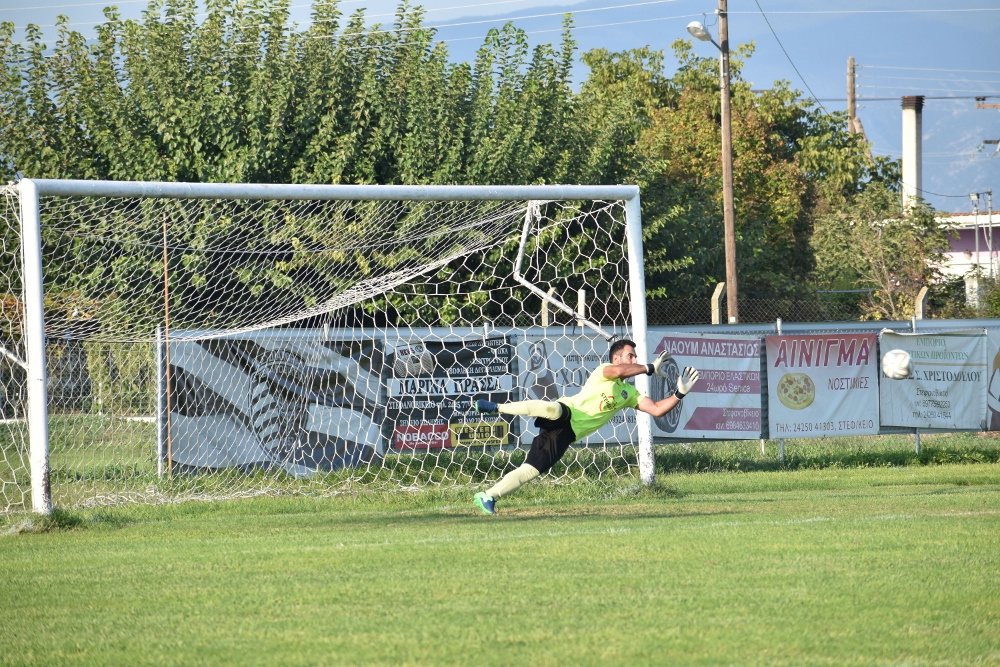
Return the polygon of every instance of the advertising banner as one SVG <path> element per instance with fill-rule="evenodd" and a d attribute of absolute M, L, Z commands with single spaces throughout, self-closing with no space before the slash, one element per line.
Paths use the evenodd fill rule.
<path fill-rule="evenodd" d="M 166 422 L 161 423 L 164 457 L 175 470 L 231 467 L 248 468 L 282 468 L 297 477 L 369 461 L 383 452 L 382 436 L 377 423 L 381 420 L 383 399 L 380 372 L 382 354 L 381 341 L 325 340 L 319 330 L 281 330 L 268 332 L 255 332 L 233 337 L 174 342 L 170 346 L 168 377 L 170 411 Z"/>
<path fill-rule="evenodd" d="M 986 370 L 988 374 L 987 389 L 987 420 L 986 429 L 992 431 L 1000 431 L 1000 330 L 988 328 L 987 333 Z"/>
<path fill-rule="evenodd" d="M 878 433 L 879 419 L 878 359 L 875 333 L 853 334 L 778 335 L 765 337 L 768 393 L 769 434 L 771 438 L 804 438 L 834 435 L 870 435 Z"/>
<path fill-rule="evenodd" d="M 474 417 L 470 401 L 481 397 L 498 402 L 513 401 L 517 378 L 514 346 L 507 337 L 435 340 L 400 340 L 387 342 L 386 369 L 388 439 L 392 450 L 427 450 L 465 446 L 499 446 L 511 444 L 511 435 L 519 433 L 519 427 L 498 416 Z"/>
<path fill-rule="evenodd" d="M 984 329 L 928 334 L 909 334 L 883 331 L 880 340 L 880 353 L 900 348 L 910 354 L 912 366 L 911 377 L 903 380 L 882 379 L 880 398 L 883 425 L 920 428 L 963 429 L 985 429 L 987 416 L 988 370 L 986 359 L 986 338 Z"/>
<path fill-rule="evenodd" d="M 674 358 L 667 365 L 667 378 L 651 377 L 651 398 L 658 401 L 674 392 L 679 371 L 690 365 L 699 370 L 700 378 L 693 390 L 678 407 L 662 417 L 654 419 L 654 436 L 684 438 L 739 439 L 760 439 L 762 421 L 760 355 L 760 337 L 712 334 L 661 334 L 651 331 L 649 348 L 654 356 L 667 349 Z"/>
<path fill-rule="evenodd" d="M 578 393 L 592 373 L 601 364 L 607 362 L 609 343 L 602 337 L 581 334 L 570 338 L 565 337 L 553 338 L 529 335 L 518 346 L 522 372 L 519 377 L 519 383 L 525 400 L 558 400 L 563 396 L 571 396 Z M 634 410 L 624 410 L 613 417 L 611 422 L 583 440 L 582 444 L 628 443 L 636 440 L 636 416 Z M 537 432 L 528 421 L 521 437 L 522 443 L 529 444 Z"/>

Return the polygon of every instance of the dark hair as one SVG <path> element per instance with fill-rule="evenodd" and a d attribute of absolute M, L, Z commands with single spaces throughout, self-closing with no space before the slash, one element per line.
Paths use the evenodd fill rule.
<path fill-rule="evenodd" d="M 612 344 L 609 350 L 609 362 L 613 362 L 613 356 L 619 351 L 628 346 L 636 347 L 636 343 L 629 339 L 622 339 L 617 341 Z"/>

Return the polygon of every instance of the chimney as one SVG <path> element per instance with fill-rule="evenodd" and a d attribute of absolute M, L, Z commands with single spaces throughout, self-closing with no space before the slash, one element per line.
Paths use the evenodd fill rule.
<path fill-rule="evenodd" d="M 924 96 L 903 96 L 902 101 L 902 204 L 904 209 L 908 208 L 912 199 L 922 197 L 922 110 L 924 102 Z"/>

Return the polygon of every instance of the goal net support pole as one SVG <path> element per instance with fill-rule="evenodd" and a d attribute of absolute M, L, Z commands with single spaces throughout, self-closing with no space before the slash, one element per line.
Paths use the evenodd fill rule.
<path fill-rule="evenodd" d="M 646 348 L 647 318 L 645 295 L 644 271 L 635 269 L 643 266 L 640 201 L 637 195 L 626 200 L 626 240 L 630 271 L 629 282 L 632 324 L 636 345 L 636 352 L 639 359 L 645 359 L 650 357 Z M 514 278 L 542 300 L 572 316 L 579 316 L 571 307 L 524 278 L 521 271 L 531 224 L 537 213 L 537 205 L 528 205 L 514 269 Z M 637 418 L 640 478 L 643 484 L 650 485 L 656 480 L 652 446 L 652 420 L 649 415 L 638 413 Z M 586 318 L 578 317 L 578 321 L 610 341 L 615 337 L 603 328 Z M 650 378 L 646 376 L 637 376 L 636 381 L 637 390 L 648 396 Z"/>
<path fill-rule="evenodd" d="M 626 200 L 626 232 L 628 263 L 630 269 L 629 282 L 632 322 L 636 345 L 636 353 L 639 359 L 652 359 L 652 351 L 647 348 L 647 321 L 640 203 L 638 193 L 636 196 Z M 652 416 L 637 411 L 638 447 L 638 460 L 641 483 L 651 486 L 655 480 L 655 471 L 652 441 Z M 639 374 L 636 378 L 636 387 L 643 395 L 649 395 L 650 385 L 649 376 Z"/>
<path fill-rule="evenodd" d="M 52 509 L 50 478 L 47 397 L 47 372 L 45 344 L 44 292 L 42 266 L 42 244 L 39 208 L 39 189 L 34 181 L 22 180 L 17 184 L 20 196 L 23 281 L 26 388 L 28 410 L 29 452 L 32 508 L 36 513 L 49 514 Z"/>

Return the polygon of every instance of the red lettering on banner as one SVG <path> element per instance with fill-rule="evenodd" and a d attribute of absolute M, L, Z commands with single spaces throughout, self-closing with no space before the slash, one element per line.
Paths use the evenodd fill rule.
<path fill-rule="evenodd" d="M 407 426 L 395 425 L 392 441 L 394 449 L 436 449 L 450 447 L 450 433 L 448 423 L 442 424 L 425 424 L 413 426 Z"/>
<path fill-rule="evenodd" d="M 796 367 L 865 366 L 869 364 L 875 339 L 874 334 L 845 334 L 841 335 L 805 335 L 797 337 L 787 336 L 768 337 L 768 345 L 776 341 L 773 358 L 773 367 Z"/>
<path fill-rule="evenodd" d="M 758 358 L 760 341 L 755 339 L 725 339 L 703 338 L 677 338 L 668 336 L 661 339 L 660 343 L 653 348 L 655 353 L 667 351 L 676 356 L 693 356 L 735 358 Z"/>

